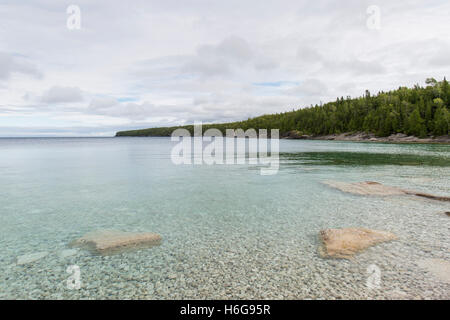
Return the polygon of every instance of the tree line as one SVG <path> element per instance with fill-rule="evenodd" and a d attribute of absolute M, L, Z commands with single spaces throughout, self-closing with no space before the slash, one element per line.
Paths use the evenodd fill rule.
<path fill-rule="evenodd" d="M 450 86 L 447 80 L 438 81 L 433 78 L 427 78 L 425 87 L 416 85 L 412 88 L 403 87 L 387 92 L 382 91 L 375 95 L 366 90 L 365 94 L 359 98 L 343 97 L 337 98 L 336 101 L 282 113 L 260 116 L 243 121 L 227 123 L 203 125 L 203 131 L 213 127 L 220 130 L 225 134 L 226 129 L 271 129 L 279 129 L 282 136 L 294 131 L 300 135 L 312 135 L 316 136 L 352 132 L 360 132 L 373 133 L 378 136 L 387 136 L 398 133 L 402 133 L 419 137 L 448 135 L 450 128 Z M 188 126 L 164 127 L 118 132 L 115 136 L 170 136 L 173 131 L 178 128 L 185 128 L 193 134 L 193 124 Z"/>

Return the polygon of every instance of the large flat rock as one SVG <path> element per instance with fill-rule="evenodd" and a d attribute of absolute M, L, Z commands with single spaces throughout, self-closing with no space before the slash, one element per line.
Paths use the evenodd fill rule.
<path fill-rule="evenodd" d="M 411 195 L 439 201 L 450 201 L 450 197 L 444 196 L 438 196 L 416 191 L 407 190 L 391 186 L 384 185 L 380 183 L 371 181 L 357 182 L 350 183 L 346 182 L 334 181 L 324 181 L 323 183 L 329 186 L 337 189 L 344 192 L 360 195 L 388 196 L 399 195 Z"/>
<path fill-rule="evenodd" d="M 120 253 L 126 251 L 147 248 L 160 244 L 162 240 L 161 236 L 155 233 L 143 232 L 145 233 L 125 232 L 114 230 L 99 230 L 88 233 L 82 237 L 70 243 L 70 247 L 77 247 L 88 250 L 95 254 L 106 255 Z"/>
<path fill-rule="evenodd" d="M 326 229 L 320 231 L 320 236 L 322 243 L 321 247 L 319 248 L 319 252 L 322 257 L 333 258 L 343 258 L 347 259 L 351 258 L 354 254 L 378 243 L 397 239 L 397 237 L 392 233 L 384 231 L 374 230 L 363 228 L 344 228 L 342 229 Z"/>
<path fill-rule="evenodd" d="M 380 196 L 401 195 L 408 194 L 404 190 L 394 187 L 384 185 L 377 182 L 368 181 L 362 182 L 357 182 L 351 183 L 335 181 L 325 181 L 324 183 L 330 186 L 345 192 L 361 195 L 376 195 Z"/>

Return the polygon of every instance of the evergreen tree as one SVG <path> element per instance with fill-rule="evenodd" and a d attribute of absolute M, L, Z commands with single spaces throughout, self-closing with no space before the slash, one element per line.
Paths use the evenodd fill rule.
<path fill-rule="evenodd" d="M 422 137 L 426 136 L 426 128 L 424 124 L 425 123 L 424 119 L 423 119 L 420 114 L 418 106 L 411 114 L 409 117 L 408 122 L 408 128 L 407 130 L 408 134 L 420 137 Z"/>
<path fill-rule="evenodd" d="M 443 135 L 447 135 L 449 134 L 450 126 L 450 112 L 445 107 L 441 106 L 437 110 L 434 117 L 434 129 L 433 133 L 437 136 Z"/>

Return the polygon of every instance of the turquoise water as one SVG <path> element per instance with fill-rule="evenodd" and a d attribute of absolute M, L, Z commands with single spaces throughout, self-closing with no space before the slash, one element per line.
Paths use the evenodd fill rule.
<path fill-rule="evenodd" d="M 349 181 L 376 181 L 389 185 L 450 197 L 450 145 L 386 144 L 322 141 L 280 140 L 280 169 L 276 175 L 261 176 L 257 165 L 174 165 L 169 158 L 173 143 L 167 138 L 55 138 L 50 139 L 0 139 L 0 299 L 317 299 L 450 298 L 450 283 L 422 265 L 428 259 L 450 260 L 450 218 L 443 212 L 450 211 L 450 203 L 405 196 L 383 197 L 360 196 L 344 193 L 322 184 L 326 180 Z M 163 237 L 163 245 L 148 249 L 102 257 L 81 250 L 67 257 L 61 256 L 69 242 L 91 231 L 102 229 L 156 232 Z M 323 259 L 317 253 L 320 229 L 351 226 L 372 228 L 394 232 L 400 239 L 372 247 L 348 260 Z M 79 266 L 81 289 L 75 290 L 67 288 L 67 266 Z M 380 271 L 379 288 L 367 288 L 368 267 L 374 263 Z M 46 251 L 44 258 L 18 266 L 16 257 Z"/>

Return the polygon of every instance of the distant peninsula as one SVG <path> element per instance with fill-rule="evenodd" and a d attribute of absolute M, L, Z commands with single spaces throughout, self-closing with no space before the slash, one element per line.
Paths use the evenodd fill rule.
<path fill-rule="evenodd" d="M 427 78 L 425 87 L 416 85 L 412 88 L 403 87 L 387 92 L 382 91 L 375 95 L 366 90 L 365 94 L 358 98 L 342 97 L 322 105 L 316 105 L 287 112 L 260 116 L 242 121 L 213 124 L 203 124 L 203 131 L 212 128 L 220 129 L 224 134 L 226 129 L 275 129 L 279 129 L 281 138 L 359 141 L 405 142 L 438 142 L 449 143 L 450 117 L 450 86 L 447 80 L 438 81 L 433 78 Z M 175 129 L 184 128 L 193 133 L 194 125 L 171 127 L 162 127 L 116 132 L 117 137 L 129 136 L 131 137 L 170 136 Z"/>

